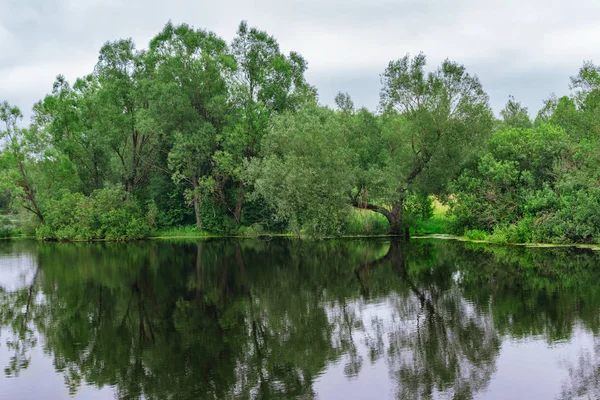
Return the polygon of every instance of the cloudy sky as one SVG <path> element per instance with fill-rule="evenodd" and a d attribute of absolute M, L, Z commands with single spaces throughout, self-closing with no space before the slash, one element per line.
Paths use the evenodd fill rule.
<path fill-rule="evenodd" d="M 380 87 L 379 76 L 390 60 L 424 51 L 432 68 L 446 57 L 459 62 L 480 78 L 495 110 L 499 111 L 511 94 L 530 108 L 530 114 L 534 115 L 552 91 L 560 96 L 569 93 L 569 76 L 576 74 L 585 59 L 600 62 L 600 2 L 593 0 L 566 1 L 562 0 L 510 0 L 498 1 L 464 0 L 172 0 L 0 0 L 0 98 L 20 106 L 28 116 L 32 104 L 49 92 L 56 74 L 63 74 L 70 80 L 92 71 L 100 46 L 108 40 L 132 37 L 141 48 L 170 20 L 177 24 L 183 22 L 215 32 L 228 41 L 232 38 L 240 21 L 245 20 L 275 36 L 284 51 L 296 50 L 309 62 L 308 80 L 318 88 L 321 103 L 332 104 L 336 92 L 347 91 L 358 105 L 376 109 Z"/>

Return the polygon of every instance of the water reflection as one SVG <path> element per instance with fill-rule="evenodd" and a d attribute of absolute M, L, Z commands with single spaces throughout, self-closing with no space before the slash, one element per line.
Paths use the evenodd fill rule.
<path fill-rule="evenodd" d="M 241 398 L 246 399 L 338 397 L 334 383 L 340 373 L 348 383 L 362 382 L 362 391 L 351 393 L 356 398 L 393 396 L 400 399 L 485 397 L 496 374 L 498 358 L 506 341 L 543 339 L 549 346 L 567 342 L 582 332 L 597 336 L 599 324 L 598 254 L 586 250 L 491 247 L 441 241 L 413 241 L 409 245 L 381 240 L 302 242 L 293 240 L 247 241 L 214 240 L 197 243 L 149 242 L 126 244 L 43 244 L 24 242 L 5 242 L 0 245 L 0 332 L 7 360 L 1 359 L 7 376 L 17 378 L 30 366 L 32 350 L 41 347 L 73 396 L 87 383 L 97 388 L 111 387 L 118 398 L 131 399 Z M 563 363 L 564 379 L 558 398 L 599 395 L 600 344 L 591 349 L 574 349 L 573 357 Z M 17 286 L 10 260 L 30 260 Z M 392 391 L 371 383 L 384 372 Z"/>

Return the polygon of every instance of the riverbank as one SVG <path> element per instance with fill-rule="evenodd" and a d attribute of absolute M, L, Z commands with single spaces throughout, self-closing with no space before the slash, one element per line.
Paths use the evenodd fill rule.
<path fill-rule="evenodd" d="M 126 242 L 144 240 L 174 240 L 197 239 L 223 239 L 228 238 L 269 240 L 270 238 L 281 237 L 305 239 L 312 238 L 304 233 L 280 232 L 269 232 L 260 223 L 249 226 L 242 226 L 234 232 L 224 233 L 218 233 L 199 230 L 195 225 L 188 225 L 156 230 L 141 238 L 122 238 L 118 239 L 96 238 L 43 238 L 32 235 L 28 235 L 17 229 L 11 231 L 17 235 L 6 235 L 0 239 L 9 240 L 36 239 L 43 241 L 72 242 L 76 243 L 87 242 Z M 522 243 L 499 240 L 496 234 L 476 230 L 468 231 L 463 235 L 450 234 L 453 220 L 447 215 L 448 207 L 436 200 L 433 205 L 433 213 L 428 219 L 416 221 L 415 225 L 411 230 L 411 239 L 433 239 L 456 240 L 466 242 L 499 245 L 534 247 L 573 247 L 600 250 L 600 244 L 566 243 Z M 334 236 L 318 237 L 322 240 L 335 239 L 384 238 L 390 238 L 394 237 L 388 234 L 389 226 L 386 219 L 382 215 L 368 210 L 354 209 L 348 223 L 346 233 Z"/>
<path fill-rule="evenodd" d="M 516 246 L 534 248 L 565 248 L 569 247 L 594 250 L 596 251 L 600 251 L 600 244 L 588 244 L 566 243 L 500 243 L 488 240 L 472 239 L 462 236 L 447 234 L 429 234 L 427 235 L 414 236 L 410 239 L 430 239 L 453 240 L 464 242 L 476 243 L 500 246 Z"/>
<path fill-rule="evenodd" d="M 272 238 L 294 238 L 302 240 L 306 240 L 308 238 L 288 233 L 264 233 L 252 236 L 235 234 L 228 235 L 222 234 L 212 234 L 204 232 L 180 234 L 167 235 L 161 234 L 149 236 L 143 239 L 127 240 L 93 239 L 86 240 L 82 239 L 58 240 L 53 242 L 68 243 L 119 242 L 153 241 L 213 239 L 258 239 L 269 240 Z M 570 248 L 588 249 L 596 251 L 600 251 L 600 244 L 562 243 L 500 243 L 488 240 L 474 239 L 463 236 L 440 233 L 433 233 L 431 234 L 420 234 L 411 236 L 411 240 L 433 239 L 444 240 L 452 240 L 477 244 L 484 244 L 496 246 L 514 246 L 534 248 Z M 332 236 L 319 238 L 319 240 L 346 239 L 366 239 L 387 238 L 391 239 L 398 236 L 384 234 L 382 235 L 348 235 Z M 16 236 L 12 237 L 5 237 L 0 239 L 5 241 L 16 240 L 33 240 L 46 241 L 33 236 Z"/>

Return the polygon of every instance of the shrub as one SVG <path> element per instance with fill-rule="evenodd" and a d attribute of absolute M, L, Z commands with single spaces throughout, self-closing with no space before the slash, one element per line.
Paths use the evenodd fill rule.
<path fill-rule="evenodd" d="M 146 219 L 146 223 L 149 229 L 155 230 L 157 228 L 160 214 L 158 207 L 154 201 L 150 201 L 147 205 Z"/>
<path fill-rule="evenodd" d="M 0 215 L 0 238 L 8 238 L 13 237 L 19 233 L 19 231 L 15 226 L 15 225 L 12 219 L 8 216 L 4 215 Z"/>
<path fill-rule="evenodd" d="M 146 237 L 150 231 L 151 227 L 150 222 L 155 221 L 155 213 L 150 208 L 148 213 L 144 213 L 143 209 L 137 201 L 121 187 L 110 187 L 94 191 L 89 198 L 80 193 L 62 192 L 58 198 L 49 202 L 45 216 L 44 223 L 36 230 L 36 235 L 42 239 L 65 240 L 87 240 L 98 239 L 121 240 L 134 240 Z"/>
<path fill-rule="evenodd" d="M 464 232 L 464 236 L 467 238 L 471 240 L 484 240 L 488 237 L 488 233 L 484 231 L 476 229 L 472 229 Z"/>
<path fill-rule="evenodd" d="M 532 242 L 534 238 L 535 221 L 532 217 L 527 217 L 514 224 L 497 226 L 488 238 L 492 243 L 528 243 Z"/>
<path fill-rule="evenodd" d="M 200 216 L 202 223 L 202 228 L 207 231 L 212 233 L 225 235 L 234 233 L 237 229 L 237 225 L 233 217 L 221 207 L 212 201 L 204 201 L 200 206 Z"/>
<path fill-rule="evenodd" d="M 238 234 L 242 236 L 249 237 L 257 237 L 265 233 L 263 226 L 257 223 L 255 223 L 250 226 L 246 227 L 242 227 L 238 230 Z"/>

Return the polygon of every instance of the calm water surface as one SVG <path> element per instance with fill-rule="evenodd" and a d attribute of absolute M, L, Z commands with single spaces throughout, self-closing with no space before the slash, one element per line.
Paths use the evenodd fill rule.
<path fill-rule="evenodd" d="M 594 399 L 600 397 L 600 252 L 571 249 L 534 249 L 488 246 L 427 239 L 414 240 L 408 245 L 382 240 L 357 240 L 310 242 L 271 240 L 214 240 L 198 242 L 157 241 L 128 244 L 45 244 L 21 241 L 0 243 L 0 366 L 5 370 L 0 378 L 0 399 L 288 399 L 422 399 Z"/>

